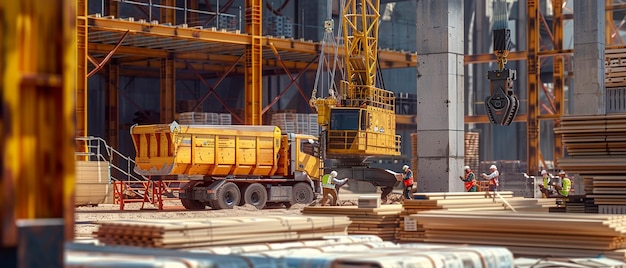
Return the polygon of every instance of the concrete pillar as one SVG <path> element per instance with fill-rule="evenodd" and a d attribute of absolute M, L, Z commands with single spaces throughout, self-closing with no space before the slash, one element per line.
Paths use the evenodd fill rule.
<path fill-rule="evenodd" d="M 575 76 L 573 94 L 573 103 L 571 114 L 606 114 L 606 108 L 604 75 L 605 27 L 605 1 L 574 1 L 574 74 Z"/>
<path fill-rule="evenodd" d="M 463 173 L 464 157 L 464 22 L 464 0 L 451 0 L 447 1 L 417 1 L 417 51 L 418 57 L 417 94 L 418 172 L 418 192 L 432 192 L 463 191 L 463 185 L 458 177 Z"/>

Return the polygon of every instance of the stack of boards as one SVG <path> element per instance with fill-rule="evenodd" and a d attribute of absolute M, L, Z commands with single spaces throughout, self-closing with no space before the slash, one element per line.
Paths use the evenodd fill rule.
<path fill-rule="evenodd" d="M 393 241 L 395 237 L 395 231 L 398 225 L 399 214 L 402 209 L 402 205 L 382 205 L 378 208 L 360 208 L 357 206 L 317 206 L 319 207 L 309 206 L 302 209 L 302 214 L 307 215 L 343 215 L 348 216 L 351 222 L 352 222 L 348 228 L 348 234 L 355 235 L 376 235 L 386 241 Z"/>
<path fill-rule="evenodd" d="M 599 213 L 609 213 L 622 214 L 626 213 L 626 156 L 626 114 L 594 115 L 573 115 L 563 116 L 559 127 L 553 131 L 557 134 L 561 134 L 568 156 L 559 160 L 559 167 L 572 174 L 578 174 L 584 181 L 584 189 L 587 197 L 593 198 L 595 205 L 599 205 Z"/>
<path fill-rule="evenodd" d="M 624 261 L 624 250 L 626 246 L 626 215 L 610 215 L 566 213 L 515 212 L 507 211 L 470 211 L 430 210 L 409 216 L 421 224 L 425 230 L 425 237 L 424 242 L 435 243 L 469 243 L 477 245 L 496 245 L 506 247 L 518 256 L 586 257 L 622 255 L 618 260 Z"/>
<path fill-rule="evenodd" d="M 295 215 L 291 216 L 278 215 L 274 216 L 254 217 L 189 218 L 183 219 L 151 219 L 115 220 L 98 222 L 99 226 L 94 235 L 100 243 L 107 245 L 117 245 L 136 246 L 152 248 L 183 248 L 220 245 L 230 245 L 248 243 L 290 241 L 320 238 L 331 235 L 346 235 L 350 220 L 346 216 L 326 217 L 307 216 Z"/>
<path fill-rule="evenodd" d="M 514 197 L 511 191 L 498 192 L 499 197 L 493 198 L 493 195 L 489 196 L 484 192 L 442 192 L 424 193 L 416 194 L 414 200 L 404 200 L 402 205 L 403 209 L 400 215 L 399 223 L 396 234 L 396 241 L 401 242 L 421 242 L 425 240 L 425 230 L 423 224 L 408 216 L 422 211 L 447 209 L 448 210 L 489 211 L 504 211 L 513 209 L 517 211 L 542 211 L 547 212 L 549 207 L 555 206 L 555 199 L 531 199 L 520 197 Z"/>

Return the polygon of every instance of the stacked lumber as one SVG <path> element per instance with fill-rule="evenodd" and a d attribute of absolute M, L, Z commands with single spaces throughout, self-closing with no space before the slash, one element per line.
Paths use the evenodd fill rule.
<path fill-rule="evenodd" d="M 105 161 L 76 161 L 75 164 L 76 178 L 75 205 L 93 205 L 113 202 L 113 186 L 110 181 L 111 180 L 109 162 Z"/>
<path fill-rule="evenodd" d="M 320 128 L 317 117 L 317 114 L 284 113 L 283 113 L 276 113 L 272 114 L 271 121 L 271 125 L 276 125 L 281 129 L 283 133 L 290 133 L 307 134 L 315 136 L 319 135 L 319 128 Z"/>
<path fill-rule="evenodd" d="M 232 118 L 230 113 L 218 113 L 196 112 L 185 112 L 179 114 L 178 122 L 182 125 L 231 125 Z"/>
<path fill-rule="evenodd" d="M 344 215 L 348 217 L 351 222 L 347 230 L 348 234 L 353 235 L 375 235 L 386 241 L 393 241 L 395 238 L 395 232 L 398 225 L 399 214 L 402 209 L 402 205 L 382 205 L 378 208 L 359 208 L 356 206 L 331 206 L 317 207 L 309 206 L 302 209 L 302 214 L 307 215 Z"/>
<path fill-rule="evenodd" d="M 474 170 L 478 170 L 480 162 L 479 155 L 479 132 L 465 132 L 464 143 L 465 166 L 468 166 Z"/>
<path fill-rule="evenodd" d="M 262 217 L 235 217 L 213 218 L 183 219 L 148 219 L 118 220 L 98 222 L 99 228 L 93 235 L 102 243 L 108 245 L 120 245 L 156 248 L 183 248 L 220 245 L 230 245 L 246 243 L 290 241 L 302 239 L 315 239 L 330 235 L 346 235 L 346 230 L 351 221 L 345 216 L 324 217 L 295 215 L 291 216 L 283 216 L 277 215 Z"/>
<path fill-rule="evenodd" d="M 626 158 L 626 114 L 607 115 L 561 116 L 561 126 L 555 129 L 555 133 L 562 135 L 564 144 L 569 156 L 563 158 L 558 161 L 559 168 L 565 170 L 569 173 L 579 174 L 583 179 L 584 189 L 588 197 L 593 198 L 596 205 L 626 205 Z"/>
<path fill-rule="evenodd" d="M 464 243 L 505 246 L 517 256 L 523 256 L 582 257 L 591 257 L 626 248 L 625 238 L 626 230 L 626 216 L 620 215 L 577 214 L 557 213 L 519 212 L 515 213 L 502 211 L 465 211 L 431 210 L 409 216 L 414 218 L 424 226 L 426 235 L 425 242 L 442 243 Z"/>
<path fill-rule="evenodd" d="M 407 242 L 423 242 L 425 238 L 425 228 L 422 223 L 409 216 L 424 211 L 433 210 L 488 211 L 492 210 L 496 211 L 509 210 L 511 207 L 517 211 L 547 211 L 548 207 L 555 206 L 553 199 L 529 199 L 521 197 L 514 197 L 512 191 L 503 191 L 498 193 L 502 198 L 494 198 L 484 195 L 487 193 L 481 192 L 452 192 L 426 193 L 416 194 L 416 200 L 403 200 L 403 209 L 400 215 L 399 225 L 396 232 L 396 241 Z"/>
<path fill-rule="evenodd" d="M 605 85 L 607 88 L 620 87 L 626 86 L 626 49 L 606 49 L 605 52 Z"/>

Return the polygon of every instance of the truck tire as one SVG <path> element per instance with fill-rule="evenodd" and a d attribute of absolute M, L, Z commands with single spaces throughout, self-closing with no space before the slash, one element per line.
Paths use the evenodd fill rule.
<path fill-rule="evenodd" d="M 231 209 L 235 206 L 239 204 L 241 198 L 241 194 L 237 185 L 231 182 L 227 182 L 220 187 L 216 191 L 216 199 L 211 202 L 212 207 L 215 209 Z"/>
<path fill-rule="evenodd" d="M 258 183 L 254 183 L 248 186 L 247 186 L 244 192 L 243 198 L 246 204 L 254 205 L 257 209 L 263 209 L 265 206 L 268 198 L 266 190 L 264 186 Z"/>
<path fill-rule="evenodd" d="M 205 209 L 205 204 L 197 200 L 194 200 L 185 198 L 181 198 L 180 200 L 183 206 L 184 207 L 189 210 L 201 210 Z"/>
<path fill-rule="evenodd" d="M 307 205 L 311 203 L 314 199 L 314 193 L 312 189 L 308 184 L 304 183 L 301 182 L 294 185 L 292 189 L 291 205 L 298 204 L 305 204 Z"/>

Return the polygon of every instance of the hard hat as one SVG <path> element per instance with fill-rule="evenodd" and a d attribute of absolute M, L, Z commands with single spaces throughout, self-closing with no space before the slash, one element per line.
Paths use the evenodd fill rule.
<path fill-rule="evenodd" d="M 403 171 L 407 171 L 405 170 L 409 169 L 409 166 L 407 165 L 405 165 L 402 167 Z"/>
<path fill-rule="evenodd" d="M 330 175 L 333 177 L 335 177 L 339 174 L 337 172 L 333 170 L 334 171 L 331 171 Z"/>
<path fill-rule="evenodd" d="M 562 169 L 559 173 L 559 175 L 565 175 L 566 174 Z"/>
<path fill-rule="evenodd" d="M 470 170 L 470 167 L 468 166 L 464 166 L 464 170 Z"/>
<path fill-rule="evenodd" d="M 496 165 L 492 165 L 491 164 L 490 169 L 497 169 Z"/>
<path fill-rule="evenodd" d="M 547 174 L 547 171 L 546 170 L 542 170 L 541 173 L 541 175 L 543 175 Z"/>

